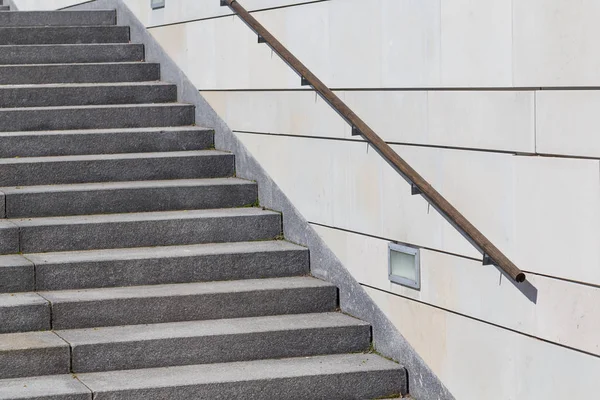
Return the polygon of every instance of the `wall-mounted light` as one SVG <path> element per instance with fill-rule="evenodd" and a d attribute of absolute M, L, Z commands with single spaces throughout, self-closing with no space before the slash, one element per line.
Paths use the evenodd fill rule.
<path fill-rule="evenodd" d="M 165 0 L 151 0 L 151 7 L 153 10 L 156 9 L 164 8 L 165 6 Z"/>
<path fill-rule="evenodd" d="M 420 290 L 421 285 L 420 276 L 420 258 L 419 249 L 394 243 L 390 243 L 388 247 L 389 273 L 389 281 L 415 289 Z"/>

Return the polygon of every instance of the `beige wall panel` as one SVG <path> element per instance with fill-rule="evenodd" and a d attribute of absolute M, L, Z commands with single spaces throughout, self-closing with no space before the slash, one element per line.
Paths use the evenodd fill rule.
<path fill-rule="evenodd" d="M 286 64 L 273 54 L 267 46 L 257 44 L 257 37 L 237 18 L 229 17 L 151 29 L 153 35 L 171 57 L 199 89 L 215 88 L 224 89 L 238 88 L 242 87 L 256 89 L 267 87 L 300 87 L 300 79 Z"/>
<path fill-rule="evenodd" d="M 518 265 L 522 270 L 600 285 L 600 169 L 598 161 L 515 156 L 496 153 L 427 148 L 415 146 L 392 146 L 403 157 Z M 268 135 L 237 134 L 244 143 L 310 221 L 343 228 L 458 254 L 479 257 L 479 253 L 419 197 L 410 196 L 409 186 L 364 143 L 329 141 Z"/>
<path fill-rule="evenodd" d="M 585 399 L 600 391 L 600 359 L 515 333 L 409 300 L 367 288 L 369 294 L 456 398 L 463 400 L 559 400 L 580 398 Z"/>
<path fill-rule="evenodd" d="M 388 280 L 388 241 L 319 226 L 312 226 L 359 282 L 462 314 L 570 347 L 600 355 L 600 342 L 597 337 L 600 330 L 600 288 L 588 286 L 530 274 L 527 281 L 537 290 L 537 296 L 527 297 L 511 283 L 502 278 L 494 266 L 482 266 L 479 262 L 424 249 L 420 249 L 421 291 L 397 285 Z M 526 285 L 520 285 L 524 291 Z"/>
<path fill-rule="evenodd" d="M 532 92 L 518 92 L 496 91 L 489 92 L 421 91 L 336 91 L 338 95 L 386 141 L 394 143 L 405 143 L 534 153 L 534 108 Z M 328 105 L 312 92 L 218 92 L 204 91 L 203 95 L 234 130 L 343 138 L 352 138 L 350 128 Z"/>
<path fill-rule="evenodd" d="M 212 18 L 232 14 L 228 7 L 221 7 L 219 0 L 166 0 L 164 9 L 152 10 L 150 6 L 150 0 L 123 0 L 142 22 L 147 26 L 151 26 L 176 23 L 198 19 Z M 246 0 L 241 3 L 245 8 L 251 11 L 268 8 L 297 4 L 306 2 L 308 0 Z"/>
<path fill-rule="evenodd" d="M 536 96 L 537 122 L 536 140 L 537 151 L 541 153 L 591 157 L 600 158 L 600 107 L 600 91 L 595 90 L 587 91 L 564 91 L 539 91 Z"/>
<path fill-rule="evenodd" d="M 600 33 L 600 2 L 596 0 L 528 0 L 526 1 L 514 1 L 514 17 L 513 21 L 514 39 L 514 84 L 518 86 L 597 86 L 600 79 L 600 52 L 596 51 L 598 37 Z"/>
<path fill-rule="evenodd" d="M 60 8 L 69 6 L 80 3 L 84 0 L 13 0 L 13 1 L 20 11 L 45 10 L 54 10 Z"/>
<path fill-rule="evenodd" d="M 457 86 L 508 87 L 512 86 L 512 0 L 451 0 L 442 2 L 441 12 L 442 86 Z"/>
<path fill-rule="evenodd" d="M 514 237 L 516 260 L 521 262 L 523 269 L 537 271 L 552 276 L 557 276 L 598 285 L 600 280 L 600 162 L 596 160 L 585 160 L 543 157 L 516 157 L 515 180 L 515 191 L 518 195 L 515 200 L 515 224 Z"/>
<path fill-rule="evenodd" d="M 255 17 L 262 23 L 327 85 L 334 87 L 354 87 L 369 88 L 407 86 L 413 87 L 439 86 L 439 0 L 373 0 L 368 2 L 361 0 L 334 0 L 255 13 Z M 166 49 L 180 64 L 200 89 L 299 88 L 300 79 L 292 72 L 293 79 L 280 79 L 290 75 L 289 67 L 281 62 L 272 63 L 272 58 L 276 59 L 266 45 L 258 45 L 254 34 L 236 18 L 227 17 L 184 24 L 188 29 L 172 26 L 153 28 L 152 32 Z M 219 53 L 216 62 L 194 64 L 189 62 L 191 52 L 207 55 L 204 41 L 216 42 Z M 169 34 L 162 31 L 180 28 L 185 36 L 186 48 L 182 51 L 176 44 L 177 52 L 170 48 L 174 44 L 163 39 Z M 232 76 L 227 65 L 235 65 L 238 73 Z M 206 35 L 207 30 L 214 31 L 214 35 Z M 144 14 L 138 10 L 136 14 Z"/>
<path fill-rule="evenodd" d="M 314 222 L 375 234 L 384 237 L 394 237 L 406 242 L 452 251 L 464 252 L 475 257 L 480 254 L 421 198 L 417 196 L 410 196 L 410 186 L 401 178 L 365 143 L 332 141 L 238 133 L 237 135 L 307 219 Z M 436 164 L 430 167 L 436 169 Z"/>

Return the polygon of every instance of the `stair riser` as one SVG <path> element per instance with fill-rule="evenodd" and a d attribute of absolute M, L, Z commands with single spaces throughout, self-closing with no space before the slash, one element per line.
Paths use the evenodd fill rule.
<path fill-rule="evenodd" d="M 73 371 L 76 373 L 148 368 L 211 363 L 245 361 L 262 359 L 294 357 L 358 352 L 367 350 L 370 342 L 370 328 L 366 326 L 356 326 L 352 327 L 344 327 L 252 333 L 193 338 L 178 338 L 140 342 L 130 342 L 95 345 L 73 346 Z"/>
<path fill-rule="evenodd" d="M 95 45 L 78 45 L 8 46 L 0 48 L 0 64 L 42 64 L 65 63 L 89 63 L 112 62 L 123 62 L 144 61 L 144 49 L 143 45 L 135 44 L 97 44 Z"/>
<path fill-rule="evenodd" d="M 160 68 L 159 64 L 149 63 L 134 63 L 130 64 L 84 64 L 7 66 L 0 66 L 0 84 L 40 84 L 63 83 L 98 83 L 155 81 L 160 79 Z"/>
<path fill-rule="evenodd" d="M 245 184 L 243 185 L 224 185 L 189 187 L 172 187 L 145 189 L 95 190 L 62 193 L 10 194 L 6 196 L 6 212 L 7 218 L 39 217 L 140 212 L 209 209 L 239 207 L 252 204 L 256 201 L 258 195 L 256 185 Z"/>
<path fill-rule="evenodd" d="M 5 227 L 3 226 L 0 230 L 0 254 L 15 254 L 19 252 L 19 232 L 17 227 L 13 226 Z M 0 200 L 2 200 L 2 196 L 0 196 Z"/>
<path fill-rule="evenodd" d="M 297 400 L 366 399 L 381 398 L 398 393 L 406 379 L 402 371 L 370 371 L 369 372 L 328 375 L 321 375 L 275 379 L 267 379 L 221 383 L 177 385 L 159 388 L 146 388 L 131 390 L 97 391 L 94 396 L 94 400 L 137 400 L 160 399 L 224 399 L 245 398 L 255 400 L 269 400 L 276 399 Z"/>
<path fill-rule="evenodd" d="M 74 264 L 37 264 L 36 269 L 37 290 L 62 290 L 109 287 L 130 286 L 234 280 L 286 277 L 308 275 L 309 271 L 308 251 L 282 251 L 274 252 L 210 255 L 190 257 L 162 258 L 139 260 L 126 260 L 99 262 L 85 262 Z M 24 266 L 20 270 L 15 268 L 14 273 L 19 273 L 24 276 Z"/>
<path fill-rule="evenodd" d="M 30 349 L 18 351 L 0 351 L 0 379 L 4 379 L 33 376 L 51 375 L 58 374 L 66 374 L 70 372 L 70 352 L 69 348 L 66 344 L 60 347 L 52 347 L 40 349 Z"/>
<path fill-rule="evenodd" d="M 168 103 L 177 101 L 177 87 L 173 85 L 147 85 L 137 86 L 99 86 L 77 87 L 29 88 L 0 88 L 0 108 L 23 107 L 43 107 L 62 106 L 134 104 L 153 103 Z"/>
<path fill-rule="evenodd" d="M 105 11 L 65 11 L 55 12 L 41 11 L 19 12 L 0 14 L 0 26 L 7 27 L 30 26 L 83 26 L 106 25 L 116 25 L 116 11 L 112 10 Z"/>
<path fill-rule="evenodd" d="M 77 302 L 54 302 L 52 311 L 54 329 L 70 329 L 108 326 L 131 325 L 229 318 L 235 318 L 289 314 L 301 314 L 333 311 L 337 305 L 337 293 L 334 287 L 319 287 L 317 288 L 287 289 L 278 291 L 268 290 L 248 292 L 241 292 L 135 299 Z"/>
<path fill-rule="evenodd" d="M 281 217 L 277 214 L 270 215 L 203 218 L 199 219 L 161 220 L 48 226 L 20 227 L 20 250 L 25 253 L 29 253 L 99 249 L 160 246 L 248 241 L 274 239 L 281 233 Z"/>
<path fill-rule="evenodd" d="M 228 177 L 234 174 L 234 155 L 217 155 L 191 156 L 156 158 L 146 158 L 68 161 L 6 164 L 0 164 L 0 186 L 21 186 L 97 182 L 159 180 Z"/>
<path fill-rule="evenodd" d="M 130 38 L 129 27 L 121 26 L 92 26 L 88 27 L 51 27 L 29 28 L 20 28 L 14 27 L 12 28 L 0 27 L 0 45 L 20 45 L 43 44 L 80 44 L 103 43 L 128 43 Z"/>
<path fill-rule="evenodd" d="M 17 266 L 8 267 L 0 266 L 0 293 L 10 293 L 27 292 L 35 290 L 34 273 L 33 265 L 15 265 Z"/>
<path fill-rule="evenodd" d="M 177 151 L 206 150 L 214 147 L 214 135 L 212 131 L 154 131 L 124 132 L 78 133 L 31 134 L 13 135 L 0 133 L 0 158 L 58 156 L 104 154 L 143 153 Z"/>
<path fill-rule="evenodd" d="M 0 333 L 5 333 L 22 332 L 48 330 L 51 328 L 50 323 L 51 314 L 50 311 L 50 306 L 47 304 L 37 304 L 35 305 L 28 305 L 9 307 L 0 307 L 0 321 L 3 321 L 0 325 Z"/>
<path fill-rule="evenodd" d="M 8 109 L 0 110 L 0 131 L 36 131 L 84 129 L 163 127 L 192 125 L 195 119 L 193 106 L 172 105 L 172 106 L 106 107 L 39 109 Z"/>

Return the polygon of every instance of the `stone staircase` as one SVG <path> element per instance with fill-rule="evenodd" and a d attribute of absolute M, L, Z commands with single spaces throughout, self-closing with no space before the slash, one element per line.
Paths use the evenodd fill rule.
<path fill-rule="evenodd" d="M 194 106 L 177 103 L 177 87 L 160 81 L 160 65 L 144 62 L 144 45 L 129 43 L 129 27 L 116 26 L 115 11 L 60 11 L 54 12 L 0 12 L 0 218 L 0 324 L 0 399 L 270 399 L 361 399 L 391 397 L 406 390 L 406 372 L 401 366 L 370 352 L 371 326 L 339 312 L 337 288 L 310 276 L 308 250 L 282 240 L 282 215 L 257 207 L 257 184 L 236 178 L 234 155 L 213 149 L 213 131 L 194 125 Z"/>

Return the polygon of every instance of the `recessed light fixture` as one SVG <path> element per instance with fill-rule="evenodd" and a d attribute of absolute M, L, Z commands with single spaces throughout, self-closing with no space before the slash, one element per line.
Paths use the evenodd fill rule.
<path fill-rule="evenodd" d="M 389 281 L 415 289 L 420 290 L 421 285 L 420 278 L 420 258 L 419 249 L 394 243 L 390 243 L 388 247 L 389 271 Z"/>
<path fill-rule="evenodd" d="M 151 0 L 151 7 L 153 10 L 156 9 L 164 8 L 165 6 L 165 0 Z"/>

